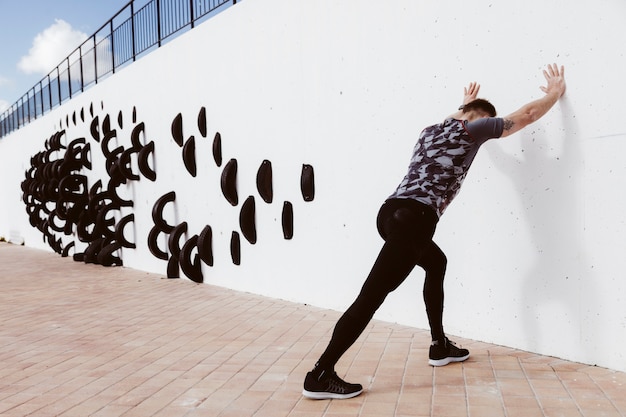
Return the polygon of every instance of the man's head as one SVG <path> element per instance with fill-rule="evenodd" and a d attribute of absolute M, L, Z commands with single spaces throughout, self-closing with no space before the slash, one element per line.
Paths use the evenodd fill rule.
<path fill-rule="evenodd" d="M 463 114 L 465 114 L 473 111 L 486 117 L 495 117 L 497 113 L 495 107 L 488 101 L 484 99 L 476 99 L 464 105 L 463 110 Z"/>

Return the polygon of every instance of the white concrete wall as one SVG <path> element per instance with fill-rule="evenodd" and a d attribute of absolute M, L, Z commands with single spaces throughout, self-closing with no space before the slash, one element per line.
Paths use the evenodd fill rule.
<path fill-rule="evenodd" d="M 463 86 L 473 80 L 482 83 L 481 96 L 491 99 L 503 116 L 541 94 L 542 68 L 553 61 L 566 66 L 568 93 L 549 115 L 518 135 L 486 144 L 479 154 L 460 194 L 441 220 L 435 239 L 449 256 L 445 320 L 448 333 L 625 371 L 626 317 L 625 297 L 626 199 L 622 184 L 626 174 L 626 130 L 620 125 L 625 89 L 626 58 L 624 54 L 626 3 L 620 0 L 507 2 L 455 0 L 447 3 L 409 0 L 380 1 L 328 1 L 249 0 L 240 3 L 99 84 L 42 119 L 0 140 L 0 196 L 0 236 L 17 230 L 29 246 L 46 248 L 39 233 L 29 225 L 19 187 L 32 155 L 43 148 L 43 141 L 60 128 L 59 120 L 95 102 L 98 116 L 124 114 L 125 126 L 119 130 L 120 143 L 129 143 L 132 106 L 146 126 L 146 140 L 156 140 L 156 183 L 143 178 L 124 189 L 134 200 L 136 250 L 122 250 L 125 266 L 165 274 L 166 263 L 150 255 L 145 239 L 152 225 L 151 212 L 156 197 L 176 189 L 176 209 L 168 208 L 171 221 L 188 221 L 190 236 L 209 223 L 214 229 L 215 267 L 203 266 L 205 282 L 339 310 L 346 309 L 358 291 L 382 243 L 375 230 L 375 217 L 379 206 L 402 178 L 418 133 L 424 126 L 440 121 L 461 103 Z M 422 273 L 418 270 L 391 296 L 376 317 L 424 328 L 427 324 L 421 295 Z M 250 246 L 242 237 L 242 265 L 232 265 L 228 248 L 231 231 L 238 230 L 239 207 L 248 195 L 256 195 L 258 243 Z M 217 130 L 222 134 L 224 159 L 238 158 L 240 205 L 233 209 L 222 196 L 219 185 L 221 171 L 211 159 L 211 140 Z M 179 111 L 183 114 L 185 136 L 196 135 L 198 175 L 193 179 L 183 167 L 180 148 L 171 139 L 170 124 Z M 266 205 L 255 189 L 255 173 L 263 158 L 273 162 L 275 202 Z M 302 163 L 315 166 L 316 196 L 313 202 L 302 201 L 299 184 Z M 279 217 L 284 199 L 294 203 L 295 233 L 293 240 L 283 240 Z M 90 184 L 104 177 L 102 156 L 93 140 Z M 200 107 L 207 108 L 209 138 L 201 138 L 195 123 Z M 89 122 L 68 126 L 68 139 L 89 135 Z"/>

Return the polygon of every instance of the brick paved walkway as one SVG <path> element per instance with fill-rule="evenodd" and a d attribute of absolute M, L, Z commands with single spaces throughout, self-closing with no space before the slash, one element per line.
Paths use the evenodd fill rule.
<path fill-rule="evenodd" d="M 626 416 L 626 374 L 468 340 L 456 339 L 473 353 L 467 362 L 434 369 L 426 364 L 429 335 L 426 331 L 374 320 L 342 360 L 337 372 L 365 385 L 367 393 L 351 400 L 315 401 L 301 397 L 302 379 L 325 345 L 340 313 L 238 292 L 182 279 L 174 280 L 125 268 L 109 268 L 78 263 L 51 253 L 0 242 L 0 317 L 0 416 L 50 416 L 269 417 L 430 416 L 445 417 Z"/>

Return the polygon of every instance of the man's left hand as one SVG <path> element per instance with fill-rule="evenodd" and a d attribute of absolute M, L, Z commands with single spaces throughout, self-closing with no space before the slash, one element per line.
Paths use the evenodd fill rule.
<path fill-rule="evenodd" d="M 476 99 L 480 88 L 479 84 L 475 82 L 471 82 L 468 87 L 464 87 L 464 98 L 463 103 L 464 105 Z"/>

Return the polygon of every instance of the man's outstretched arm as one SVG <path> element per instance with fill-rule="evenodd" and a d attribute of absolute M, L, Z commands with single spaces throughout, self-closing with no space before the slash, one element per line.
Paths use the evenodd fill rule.
<path fill-rule="evenodd" d="M 546 94 L 542 98 L 531 102 L 523 106 L 518 110 L 504 118 L 504 129 L 501 137 L 506 137 L 520 130 L 539 119 L 547 113 L 564 93 L 566 88 L 564 76 L 564 66 L 559 67 L 555 64 L 549 66 L 543 73 L 547 81 L 547 85 L 539 88 Z"/>

